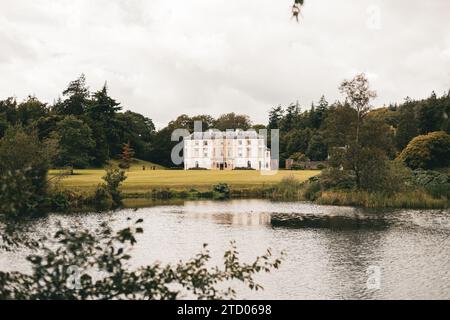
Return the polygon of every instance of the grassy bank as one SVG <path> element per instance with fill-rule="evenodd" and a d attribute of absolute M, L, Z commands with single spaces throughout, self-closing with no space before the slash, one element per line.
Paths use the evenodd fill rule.
<path fill-rule="evenodd" d="M 357 192 L 329 191 L 322 192 L 315 201 L 317 204 L 336 205 L 342 205 L 357 206 L 369 208 L 400 208 L 423 209 L 445 209 L 449 207 L 448 199 L 442 198 L 435 198 L 425 192 L 420 190 L 416 190 L 389 195 L 378 193 L 370 193 L 361 191 Z"/>
<path fill-rule="evenodd" d="M 206 199 L 222 199 L 224 195 L 213 191 L 214 186 L 224 182 L 230 189 L 227 198 L 259 198 L 290 201 L 312 201 L 318 204 L 355 206 L 371 208 L 415 208 L 440 209 L 449 207 L 448 197 L 434 197 L 421 188 L 394 194 L 378 193 L 372 193 L 361 191 L 329 190 L 325 191 L 315 188 L 318 184 L 305 183 L 309 178 L 317 175 L 321 171 L 291 171 L 281 170 L 272 175 L 264 175 L 256 171 L 207 171 L 161 170 L 144 170 L 137 166 L 133 166 L 127 173 L 127 178 L 121 188 L 127 207 L 141 207 L 163 201 Z M 89 169 L 87 170 L 75 170 L 74 175 L 66 176 L 58 184 L 64 189 L 88 195 L 94 192 L 105 172 L 101 169 Z"/>

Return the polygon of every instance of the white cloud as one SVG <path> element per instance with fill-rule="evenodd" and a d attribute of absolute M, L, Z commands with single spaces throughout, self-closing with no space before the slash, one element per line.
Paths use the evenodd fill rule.
<path fill-rule="evenodd" d="M 111 92 L 125 107 L 149 116 L 160 126 L 182 113 L 192 114 L 205 113 L 216 115 L 231 111 L 249 114 L 257 122 L 267 122 L 267 110 L 272 106 L 298 100 L 306 107 L 324 93 L 331 102 L 339 98 L 338 87 L 340 81 L 362 71 L 370 75 L 372 87 L 378 91 L 377 105 L 402 100 L 405 96 L 422 97 L 434 90 L 441 92 L 450 88 L 450 30 L 448 26 L 449 1 L 443 0 L 421 1 L 391 0 L 306 0 L 301 24 L 289 19 L 291 0 L 254 0 L 240 1 L 218 0 L 163 1 L 127 0 L 28 1 L 22 0 L 1 0 L 0 5 L 0 99 L 13 95 L 22 98 L 31 93 L 51 103 L 69 82 L 84 72 L 92 89 L 100 88 L 104 81 L 108 81 Z M 368 28 L 368 19 L 377 6 L 380 14 L 380 28 Z"/>

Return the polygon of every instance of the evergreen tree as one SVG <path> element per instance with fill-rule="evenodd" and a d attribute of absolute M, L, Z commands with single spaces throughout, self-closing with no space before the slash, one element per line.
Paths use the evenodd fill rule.
<path fill-rule="evenodd" d="M 123 150 L 122 148 L 121 158 L 120 162 L 119 167 L 123 169 L 129 169 L 131 165 L 132 159 L 133 161 L 134 151 L 130 144 L 130 142 L 123 144 Z"/>
<path fill-rule="evenodd" d="M 284 112 L 280 104 L 278 107 L 276 107 L 272 108 L 269 112 L 269 118 L 268 129 L 279 129 L 280 125 L 280 122 L 283 117 Z"/>
<path fill-rule="evenodd" d="M 86 85 L 86 79 L 83 73 L 79 78 L 69 83 L 68 87 L 63 91 L 63 96 L 67 97 L 65 100 L 54 105 L 53 109 L 56 113 L 64 115 L 76 115 L 78 116 L 84 114 L 85 111 L 89 102 L 89 98 L 90 94 L 89 89 Z"/>

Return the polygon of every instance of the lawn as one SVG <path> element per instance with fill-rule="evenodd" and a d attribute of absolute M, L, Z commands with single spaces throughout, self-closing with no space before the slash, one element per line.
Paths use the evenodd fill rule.
<path fill-rule="evenodd" d="M 194 188 L 201 191 L 210 190 L 212 185 L 222 182 L 226 183 L 235 188 L 247 188 L 277 183 L 284 177 L 293 175 L 300 181 L 306 180 L 312 176 L 317 175 L 320 171 L 307 170 L 297 171 L 291 171 L 281 170 L 272 175 L 264 175 L 257 171 L 219 171 L 193 170 L 189 171 L 179 170 L 142 170 L 142 166 L 133 166 L 127 173 L 127 179 L 123 185 L 123 191 L 127 193 L 142 193 L 161 188 L 169 188 L 177 190 L 187 190 Z M 74 189 L 84 191 L 91 191 L 102 181 L 101 177 L 106 173 L 101 169 L 86 169 L 84 170 L 74 170 L 74 175 L 66 176 L 58 182 L 65 188 Z M 53 170 L 49 174 L 53 174 L 57 171 Z"/>

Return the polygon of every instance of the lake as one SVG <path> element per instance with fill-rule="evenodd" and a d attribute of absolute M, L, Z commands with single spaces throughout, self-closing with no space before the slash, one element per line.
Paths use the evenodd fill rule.
<path fill-rule="evenodd" d="M 181 259 L 185 260 L 202 250 L 202 243 L 208 243 L 213 258 L 212 264 L 220 264 L 223 253 L 229 246 L 230 240 L 235 240 L 242 260 L 250 262 L 258 255 L 262 255 L 269 246 L 276 256 L 282 249 L 288 254 L 280 269 L 256 278 L 265 290 L 256 292 L 238 286 L 238 298 L 249 299 L 450 299 L 450 213 L 444 210 L 370 210 L 347 207 L 321 206 L 303 202 L 274 202 L 263 200 L 233 200 L 229 201 L 187 201 L 174 204 L 167 204 L 134 210 L 128 209 L 110 213 L 99 213 L 62 215 L 54 214 L 34 222 L 33 231 L 36 235 L 55 231 L 57 220 L 66 225 L 76 223 L 92 228 L 102 221 L 110 220 L 115 229 L 127 224 L 127 217 L 144 219 L 144 233 L 138 236 L 138 243 L 133 251 L 132 266 L 138 266 L 156 261 L 175 262 Z M 30 269 L 25 260 L 27 249 L 14 252 L 0 252 L 0 269 L 25 271 Z"/>

